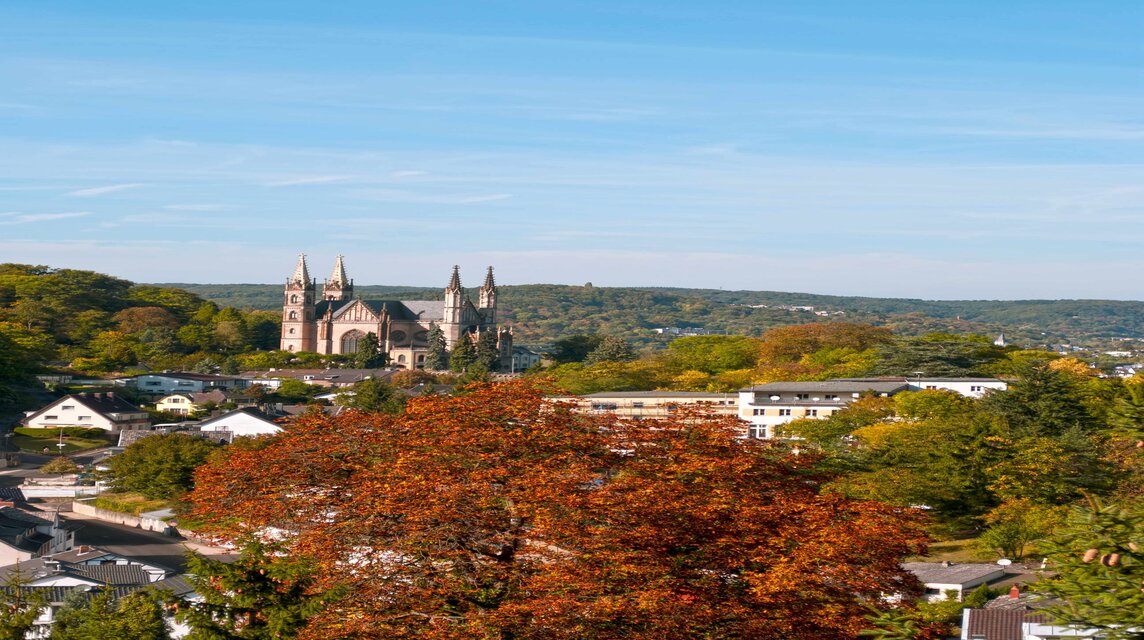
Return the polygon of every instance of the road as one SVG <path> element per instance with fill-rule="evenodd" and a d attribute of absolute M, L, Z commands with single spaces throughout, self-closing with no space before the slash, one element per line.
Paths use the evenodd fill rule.
<path fill-rule="evenodd" d="M 92 545 L 136 560 L 158 564 L 181 572 L 185 570 L 187 552 L 192 550 L 214 558 L 235 558 L 224 550 L 200 544 L 178 537 L 173 537 L 132 527 L 102 521 L 72 513 L 61 513 L 61 518 L 77 527 L 76 544 Z"/>

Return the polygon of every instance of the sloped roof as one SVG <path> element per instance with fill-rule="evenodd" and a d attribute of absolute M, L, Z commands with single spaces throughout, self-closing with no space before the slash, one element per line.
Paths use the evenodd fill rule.
<path fill-rule="evenodd" d="M 905 381 L 865 380 L 830 380 L 828 381 L 777 382 L 762 384 L 740 389 L 741 392 L 773 393 L 818 392 L 835 392 L 858 393 L 869 391 L 892 394 L 909 389 Z"/>
<path fill-rule="evenodd" d="M 1004 567 L 994 564 L 968 563 L 936 563 L 914 562 L 902 564 L 903 568 L 912 573 L 923 583 L 930 584 L 964 584 L 993 577 L 1000 577 L 1006 574 Z"/>
<path fill-rule="evenodd" d="M 1043 614 L 1033 613 L 1021 610 L 991 609 L 968 609 L 966 629 L 963 631 L 968 638 L 981 637 L 985 640 L 1025 640 L 1022 631 L 1022 622 L 1046 622 L 1048 617 Z"/>

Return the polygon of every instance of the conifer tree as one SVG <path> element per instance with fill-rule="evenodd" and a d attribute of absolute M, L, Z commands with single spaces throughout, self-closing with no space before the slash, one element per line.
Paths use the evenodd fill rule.
<path fill-rule="evenodd" d="M 630 344 L 625 340 L 621 338 L 613 336 L 606 336 L 594 350 L 590 352 L 584 362 L 590 365 L 602 362 L 627 362 L 635 359 L 636 355 Z"/>
<path fill-rule="evenodd" d="M 428 349 L 424 365 L 426 370 L 438 371 L 447 369 L 449 366 L 449 356 L 443 331 L 436 323 L 431 323 L 427 337 Z"/>
<path fill-rule="evenodd" d="M 481 333 L 476 345 L 476 350 L 475 363 L 485 371 L 492 371 L 496 370 L 499 360 L 499 350 L 497 344 L 497 337 L 495 332 L 491 330 L 486 330 Z"/>
<path fill-rule="evenodd" d="M 477 360 L 477 350 L 471 338 L 470 334 L 464 333 L 457 341 L 449 358 L 449 365 L 451 370 L 455 372 L 462 373 L 467 372 Z"/>
<path fill-rule="evenodd" d="M 47 603 L 43 593 L 26 587 L 29 575 L 17 568 L 0 587 L 0 640 L 23 640 Z"/>
<path fill-rule="evenodd" d="M 64 604 L 56 615 L 50 636 L 50 640 L 167 640 L 169 636 L 158 597 L 154 593 L 136 592 L 116 600 L 112 589 L 104 588 L 92 593 L 77 589 L 65 597 Z"/>

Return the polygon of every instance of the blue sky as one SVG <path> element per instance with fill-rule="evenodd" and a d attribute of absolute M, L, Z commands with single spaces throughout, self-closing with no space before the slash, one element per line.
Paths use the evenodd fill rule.
<path fill-rule="evenodd" d="M 7 2 L 0 4 L 0 260 L 92 269 L 144 282 L 281 282 L 301 251 L 321 278 L 340 252 L 358 284 L 443 285 L 454 262 L 475 285 L 485 264 L 496 265 L 499 282 L 682 286 L 926 298 L 1144 298 L 1144 3 L 1134 2 L 498 2 Z"/>

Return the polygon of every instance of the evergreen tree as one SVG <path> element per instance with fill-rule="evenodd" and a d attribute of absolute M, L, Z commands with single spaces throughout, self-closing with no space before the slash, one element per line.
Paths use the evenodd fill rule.
<path fill-rule="evenodd" d="M 0 587 L 0 640 L 23 640 L 32 628 L 42 609 L 48 604 L 42 591 L 26 588 L 28 575 L 20 571 L 18 567 Z"/>
<path fill-rule="evenodd" d="M 602 339 L 598 346 L 593 349 L 586 357 L 585 363 L 591 365 L 603 362 L 622 362 L 633 361 L 636 357 L 636 353 L 628 342 L 620 337 L 608 336 Z"/>
<path fill-rule="evenodd" d="M 295 637 L 305 626 L 309 618 L 322 609 L 327 596 L 315 593 L 314 571 L 311 562 L 284 553 L 274 544 L 251 540 L 245 543 L 236 561 L 217 561 L 198 554 L 191 554 L 188 561 L 188 572 L 201 600 L 179 611 L 176 618 L 192 628 L 187 640 L 275 640 Z"/>
<path fill-rule="evenodd" d="M 1081 393 L 1065 374 L 1042 363 L 1030 363 L 1017 366 L 1018 380 L 1002 393 L 992 393 L 983 398 L 982 405 L 986 413 L 997 417 L 1003 428 L 1003 435 L 1013 439 L 1034 436 L 1058 437 L 1071 429 L 1086 430 L 1093 426 L 1093 419 L 1084 405 Z"/>
<path fill-rule="evenodd" d="M 95 594 L 77 589 L 66 595 L 63 605 L 56 615 L 50 636 L 50 640 L 166 640 L 170 637 L 164 620 L 162 608 L 155 593 L 135 592 L 116 601 L 112 589 L 100 589 Z"/>
<path fill-rule="evenodd" d="M 462 373 L 468 371 L 476 361 L 477 357 L 477 351 L 470 335 L 466 333 L 461 335 L 454 345 L 454 349 L 450 355 L 450 369 L 455 372 Z"/>
<path fill-rule="evenodd" d="M 498 367 L 500 355 L 499 349 L 497 343 L 497 336 L 495 330 L 486 330 L 481 333 L 476 346 L 476 355 L 475 364 L 487 371 L 495 371 Z"/>
<path fill-rule="evenodd" d="M 338 394 L 338 403 L 346 407 L 369 412 L 378 412 L 398 414 L 403 410 L 405 402 L 405 396 L 394 386 L 382 380 L 371 378 L 357 383 L 349 391 Z"/>
<path fill-rule="evenodd" d="M 447 369 L 449 366 L 449 356 L 444 333 L 438 325 L 431 322 L 427 337 L 428 349 L 424 365 L 426 370 L 438 371 Z"/>
<path fill-rule="evenodd" d="M 377 335 L 371 332 L 358 341 L 356 353 L 354 355 L 354 365 L 358 368 L 373 368 L 385 365 L 385 355 L 380 352 L 380 343 Z"/>

